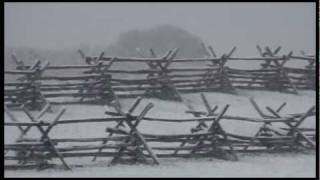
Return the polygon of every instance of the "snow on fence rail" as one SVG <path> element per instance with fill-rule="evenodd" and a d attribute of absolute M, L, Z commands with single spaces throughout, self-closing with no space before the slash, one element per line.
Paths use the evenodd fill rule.
<path fill-rule="evenodd" d="M 189 110 L 185 112 L 193 114 L 195 118 L 189 119 L 166 119 L 147 117 L 147 112 L 155 106 L 151 102 L 137 115 L 132 114 L 140 104 L 142 97 L 137 98 L 131 107 L 127 112 L 123 112 L 120 106 L 114 105 L 115 112 L 106 111 L 105 114 L 109 116 L 105 118 L 73 119 L 60 119 L 66 111 L 65 106 L 60 110 L 50 123 L 41 119 L 42 115 L 48 111 L 48 106 L 41 111 L 37 117 L 32 114 L 23 106 L 20 107 L 29 118 L 31 122 L 19 122 L 19 120 L 9 108 L 5 105 L 5 111 L 12 122 L 5 121 L 5 127 L 12 126 L 19 128 L 21 134 L 15 143 L 7 144 L 4 145 L 5 155 L 5 168 L 12 168 L 35 167 L 40 169 L 50 167 L 55 165 L 48 162 L 53 159 L 59 159 L 65 168 L 70 171 L 71 167 L 64 158 L 92 156 L 94 161 L 99 157 L 111 157 L 110 166 L 119 163 L 143 163 L 160 164 L 159 158 L 171 158 L 214 157 L 227 160 L 238 161 L 237 153 L 242 152 L 255 152 L 274 151 L 274 152 L 316 148 L 315 139 L 315 129 L 299 127 L 307 118 L 315 115 L 315 106 L 311 107 L 306 113 L 289 114 L 285 116 L 279 115 L 280 111 L 285 107 L 286 103 L 281 104 L 277 109 L 266 107 L 269 114 L 263 111 L 259 105 L 252 99 L 249 100 L 261 118 L 252 118 L 232 116 L 225 115 L 231 105 L 226 104 L 218 112 L 219 106 L 211 107 L 203 93 L 201 97 L 207 112 Z M 80 138 L 68 137 L 56 139 L 50 137 L 49 133 L 53 128 L 67 124 L 90 123 L 97 123 L 100 122 L 117 122 L 116 126 L 106 128 L 106 136 L 98 138 Z M 142 121 L 146 122 L 151 121 L 157 121 L 165 123 L 179 123 L 198 122 L 197 126 L 190 129 L 190 133 L 182 134 L 147 134 L 142 132 L 137 128 Z M 225 131 L 220 123 L 223 120 L 229 120 L 244 121 L 262 124 L 255 136 L 251 137 L 236 134 Z M 37 128 L 41 135 L 32 139 L 25 137 L 31 128 Z M 287 126 L 284 128 L 271 125 L 276 124 L 276 122 Z M 101 144 L 87 144 L 93 142 Z"/>
<path fill-rule="evenodd" d="M 47 102 L 47 99 L 54 103 L 58 102 L 63 103 L 100 103 L 107 104 L 111 100 L 123 97 L 154 96 L 161 98 L 180 100 L 179 92 L 184 93 L 218 91 L 236 93 L 236 88 L 273 90 L 285 92 L 298 93 L 298 89 L 315 89 L 315 58 L 308 56 L 293 56 L 291 51 L 288 55 L 276 56 L 281 48 L 280 46 L 273 51 L 267 46 L 264 51 L 257 45 L 257 48 L 262 57 L 254 58 L 235 58 L 231 57 L 236 50 L 235 46 L 229 53 L 224 54 L 218 58 L 210 45 L 207 50 L 211 56 L 206 58 L 192 59 L 174 59 L 179 49 L 172 49 L 162 57 L 157 57 L 151 48 L 151 58 L 136 58 L 104 57 L 103 51 L 99 57 L 86 57 L 83 52 L 79 51 L 83 59 L 88 65 L 74 65 L 50 66 L 48 62 L 43 63 L 38 60 L 33 64 L 29 66 L 25 65 L 23 61 L 19 60 L 13 55 L 13 59 L 17 65 L 16 70 L 6 70 L 4 74 L 18 76 L 18 82 L 5 83 L 5 100 L 8 104 L 17 106 L 24 104 L 33 107 L 37 107 L 37 102 Z M 227 61 L 263 61 L 260 69 L 237 69 L 226 66 Z M 110 69 L 114 63 L 131 62 L 148 65 L 149 69 L 128 70 Z M 189 68 L 169 68 L 175 63 L 186 64 L 190 62 L 208 62 L 207 67 Z M 310 62 L 305 68 L 295 68 L 283 66 L 290 60 L 298 60 Z M 69 70 L 80 70 L 77 75 L 69 76 L 60 76 L 58 70 L 68 71 Z M 54 100 L 63 97 L 69 97 L 72 99 L 63 102 Z M 54 71 L 54 76 L 45 74 L 49 71 Z M 127 76 L 121 78 L 115 77 L 118 74 Z"/>

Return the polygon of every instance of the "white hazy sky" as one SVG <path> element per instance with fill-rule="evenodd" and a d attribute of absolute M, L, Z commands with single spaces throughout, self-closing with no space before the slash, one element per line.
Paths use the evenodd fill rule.
<path fill-rule="evenodd" d="M 100 45 L 106 46 L 113 41 L 115 41 L 119 33 L 134 29 L 142 29 L 154 27 L 163 24 L 173 24 L 183 28 L 190 32 L 199 36 L 207 43 L 213 45 L 218 51 L 225 51 L 232 48 L 232 46 L 238 46 L 239 51 L 248 52 L 252 52 L 257 44 L 274 46 L 281 45 L 287 50 L 291 50 L 295 51 L 304 50 L 313 54 L 315 50 L 315 30 L 316 20 L 315 3 L 5 3 L 5 45 L 18 47 L 21 46 L 27 46 L 37 48 L 48 48 L 57 49 L 77 47 L 81 44 L 86 43 L 93 46 Z"/>

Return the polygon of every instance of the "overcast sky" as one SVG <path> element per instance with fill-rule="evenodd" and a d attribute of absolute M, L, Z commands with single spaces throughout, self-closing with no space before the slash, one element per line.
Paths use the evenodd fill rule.
<path fill-rule="evenodd" d="M 116 39 L 119 33 L 134 29 L 142 29 L 154 27 L 163 24 L 172 24 L 183 28 L 190 32 L 199 36 L 208 44 L 211 44 L 218 51 L 225 51 L 235 45 L 244 53 L 254 50 L 257 44 L 274 46 L 281 45 L 286 49 L 295 51 L 304 50 L 313 54 L 315 49 L 315 21 L 316 23 L 315 3 L 5 3 L 5 46 L 27 46 L 37 48 L 51 48 L 55 49 L 79 47 L 80 44 L 87 43 L 92 46 L 101 45 L 107 45 Z"/>

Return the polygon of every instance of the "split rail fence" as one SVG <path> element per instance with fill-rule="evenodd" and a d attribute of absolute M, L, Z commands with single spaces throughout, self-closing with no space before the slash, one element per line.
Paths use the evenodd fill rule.
<path fill-rule="evenodd" d="M 155 118 L 146 116 L 149 111 L 154 105 L 150 103 L 144 107 L 140 113 L 136 113 L 142 99 L 141 97 L 137 98 L 129 110 L 125 113 L 120 106 L 114 105 L 115 112 L 109 110 L 105 112 L 107 117 L 103 118 L 75 119 L 61 119 L 67 108 L 63 107 L 51 121 L 41 119 L 49 110 L 48 104 L 36 115 L 32 114 L 23 104 L 20 108 L 29 118 L 30 122 L 24 122 L 17 117 L 9 107 L 5 106 L 5 110 L 11 122 L 6 121 L 4 124 L 5 128 L 12 126 L 18 128 L 21 133 L 15 143 L 4 144 L 5 156 L 5 168 L 37 168 L 42 169 L 58 165 L 50 163 L 54 159 L 60 160 L 64 168 L 70 170 L 72 167 L 65 158 L 93 157 L 92 161 L 102 157 L 111 157 L 110 165 L 114 165 L 118 163 L 145 163 L 157 165 L 161 163 L 160 158 L 180 158 L 211 157 L 234 161 L 239 160 L 238 153 L 292 151 L 315 150 L 316 146 L 316 133 L 314 128 L 304 128 L 300 125 L 307 119 L 315 120 L 315 106 L 313 106 L 304 113 L 281 115 L 281 111 L 285 107 L 286 103 L 281 104 L 276 110 L 266 105 L 265 110 L 253 99 L 249 99 L 259 116 L 258 118 L 252 118 L 226 115 L 231 105 L 227 104 L 222 107 L 214 106 L 210 105 L 204 94 L 200 94 L 207 112 L 197 111 L 191 109 L 185 112 L 190 113 L 195 117 L 190 119 L 169 119 Z M 68 124 L 89 123 L 104 123 L 107 122 L 117 122 L 116 126 L 106 128 L 106 136 L 98 138 L 54 138 L 50 137 L 50 131 L 54 128 Z M 166 123 L 191 123 L 197 122 L 196 126 L 190 129 L 184 134 L 147 134 L 138 129 L 139 124 L 150 121 L 154 121 Z M 240 135 L 225 131 L 220 122 L 229 120 L 261 124 L 261 125 L 254 137 Z M 31 128 L 35 128 L 40 132 L 40 136 L 31 139 L 26 136 Z M 93 142 L 97 143 L 94 145 L 89 145 Z"/>
<path fill-rule="evenodd" d="M 49 103 L 100 103 L 107 104 L 111 101 L 123 97 L 130 97 L 149 96 L 178 100 L 182 100 L 178 93 L 185 93 L 215 91 L 235 93 L 237 88 L 252 89 L 274 90 L 284 92 L 297 93 L 301 89 L 315 89 L 316 79 L 315 72 L 316 60 L 314 56 L 294 56 L 292 52 L 279 57 L 280 46 L 274 50 L 268 47 L 263 48 L 257 47 L 261 57 L 249 58 L 236 58 L 232 56 L 236 49 L 236 46 L 228 53 L 218 56 L 213 50 L 212 46 L 204 47 L 209 57 L 203 58 L 176 59 L 178 49 L 171 50 L 162 57 L 157 56 L 154 51 L 150 48 L 150 56 L 138 58 L 105 57 L 103 52 L 97 57 L 88 57 L 81 51 L 79 51 L 86 65 L 61 65 L 51 66 L 49 62 L 42 62 L 38 59 L 31 65 L 27 65 L 21 60 L 14 56 L 12 58 L 16 64 L 16 70 L 6 70 L 4 75 L 17 77 L 15 82 L 5 82 L 5 95 L 4 99 L 8 106 L 19 106 L 24 103 L 30 109 L 40 109 Z M 260 68 L 248 70 L 232 68 L 225 64 L 232 61 L 240 61 L 251 62 L 262 62 Z M 127 69 L 113 69 L 114 64 L 129 63 L 134 63 L 136 68 L 139 65 L 147 65 L 149 69 L 143 68 L 137 70 Z M 299 68 L 287 67 L 284 65 L 289 61 L 304 61 L 309 62 L 307 66 Z M 77 72 L 77 75 L 70 76 L 62 75 L 69 71 Z M 201 63 L 206 67 L 194 68 Z M 48 75 L 50 71 L 53 75 Z M 123 78 L 117 78 L 118 75 Z"/>

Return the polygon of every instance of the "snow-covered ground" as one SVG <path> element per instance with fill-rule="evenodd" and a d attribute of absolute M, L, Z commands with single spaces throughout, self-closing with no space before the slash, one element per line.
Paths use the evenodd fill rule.
<path fill-rule="evenodd" d="M 73 168 L 72 172 L 66 171 L 62 169 L 49 169 L 42 171 L 21 170 L 17 171 L 5 171 L 5 177 L 315 177 L 315 155 L 311 154 L 302 154 L 287 153 L 283 154 L 264 154 L 242 155 L 240 157 L 240 161 L 232 162 L 215 159 L 164 159 L 160 160 L 161 165 L 157 166 L 143 165 L 118 165 L 110 167 L 106 167 L 107 160 L 100 159 L 98 162 L 92 163 L 90 158 L 86 158 L 86 164 L 90 164 L 90 166 Z"/>
<path fill-rule="evenodd" d="M 61 169 L 48 169 L 43 171 L 29 170 L 5 170 L 5 177 L 28 177 L 32 176 L 53 177 L 58 177 L 62 176 L 71 177 L 179 177 L 315 177 L 316 158 L 314 153 L 303 154 L 290 152 L 275 154 L 271 153 L 249 154 L 240 154 L 239 161 L 233 162 L 208 158 L 190 159 L 160 159 L 160 166 L 140 165 L 118 165 L 111 167 L 106 167 L 110 159 L 106 158 L 100 158 L 95 162 L 91 162 L 92 157 L 86 158 L 69 158 L 65 160 L 73 167 L 73 172 L 68 172 Z M 261 107 L 269 106 L 276 108 L 284 102 L 288 102 L 286 106 L 281 112 L 281 116 L 290 113 L 299 113 L 306 112 L 315 102 L 316 95 L 314 91 L 302 91 L 297 95 L 275 92 L 259 91 L 239 90 L 238 96 L 224 93 L 205 93 L 205 94 L 211 105 L 219 105 L 218 112 L 226 103 L 231 105 L 226 114 L 233 115 L 251 117 L 260 117 L 250 103 L 248 98 L 253 97 Z M 105 127 L 113 127 L 116 123 L 86 123 L 77 125 L 66 125 L 54 127 L 49 136 L 55 138 L 80 137 L 102 137 L 106 136 Z M 186 105 L 178 102 L 169 101 L 165 101 L 149 98 L 151 99 L 144 99 L 139 107 L 135 110 L 134 114 L 138 114 L 145 105 L 149 102 L 153 102 L 155 106 L 147 115 L 151 117 L 172 118 L 192 118 L 192 115 L 184 113 L 187 109 Z M 138 128 L 142 132 L 146 133 L 161 134 L 190 133 L 190 128 L 195 126 L 195 123 L 174 123 L 152 122 L 142 121 Z M 77 105 L 69 105 L 62 119 L 79 119 L 93 117 L 107 117 L 104 113 L 105 107 L 99 106 Z M 226 131 L 232 133 L 253 136 L 261 124 L 226 120 L 222 120 L 221 124 Z M 198 110 L 206 111 L 199 94 L 184 94 L 185 99 Z M 9 143 L 14 141 L 18 134 L 16 127 L 5 127 L 5 142 Z M 128 109 L 135 99 L 121 99 L 121 103 L 124 109 Z M 301 126 L 310 127 L 315 127 L 315 123 L 314 118 L 308 118 Z M 15 112 L 21 121 L 26 120 L 20 112 Z M 35 130 L 30 133 L 30 136 L 39 136 Z M 49 119 L 54 114 L 48 114 L 45 119 Z M 5 122 L 9 118 L 5 115 Z M 78 167 L 81 163 L 84 167 Z M 59 108 L 54 108 L 55 111 Z"/>

